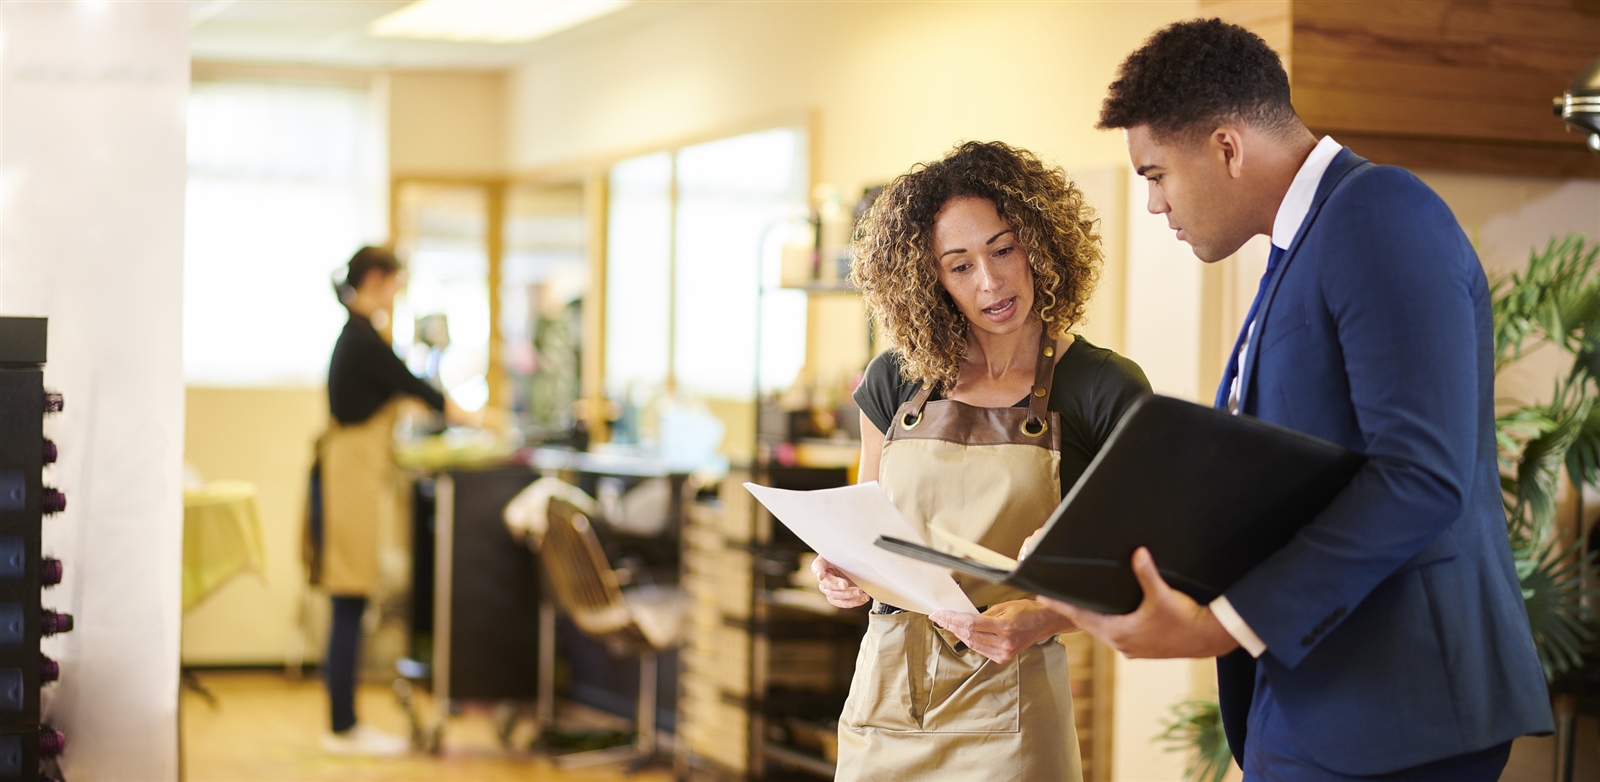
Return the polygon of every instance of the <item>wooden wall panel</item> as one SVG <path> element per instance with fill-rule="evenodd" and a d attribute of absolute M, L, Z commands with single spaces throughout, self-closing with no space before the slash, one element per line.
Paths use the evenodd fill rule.
<path fill-rule="evenodd" d="M 1405 2 L 1366 2 L 1358 0 L 1294 0 L 1291 79 L 1297 111 L 1314 131 L 1331 134 L 1373 160 L 1408 166 L 1541 175 L 1600 177 L 1600 157 L 1586 151 L 1581 135 L 1569 133 L 1551 110 L 1551 101 L 1600 51 L 1600 0 L 1409 0 Z"/>
<path fill-rule="evenodd" d="M 1292 76 L 1292 0 L 1200 0 L 1200 13 L 1203 18 L 1217 17 L 1226 22 L 1244 27 L 1258 35 L 1277 53 Z"/>

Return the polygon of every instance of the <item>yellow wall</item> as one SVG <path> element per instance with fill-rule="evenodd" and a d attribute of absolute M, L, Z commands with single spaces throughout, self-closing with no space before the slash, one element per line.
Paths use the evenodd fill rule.
<path fill-rule="evenodd" d="M 504 172 L 505 152 L 504 77 L 499 73 L 459 73 L 400 71 L 387 74 L 390 162 L 394 175 L 461 176 L 496 176 Z"/>
<path fill-rule="evenodd" d="M 719 135 L 809 114 L 815 118 L 816 179 L 855 194 L 864 185 L 885 181 L 920 160 L 935 158 L 963 139 L 998 139 L 1029 148 L 1074 172 L 1127 166 L 1121 133 L 1094 130 L 1100 102 L 1120 60 L 1159 26 L 1194 13 L 1195 2 L 1102 3 L 720 3 L 666 12 L 606 36 L 557 41 L 511 74 L 509 160 L 513 171 L 538 171 L 653 148 L 681 139 Z M 1121 347 L 1120 312 L 1097 300 L 1089 313 L 1085 336 L 1110 347 Z M 1112 255 L 1107 277 L 1114 290 L 1121 283 L 1120 255 Z"/>
<path fill-rule="evenodd" d="M 538 54 L 511 75 L 511 161 L 515 169 L 530 169 L 649 146 L 770 117 L 815 110 L 819 118 L 820 179 L 850 191 L 864 184 L 881 181 L 966 139 L 1005 139 L 1070 166 L 1118 164 L 1126 159 L 1120 134 L 1093 130 L 1104 90 L 1121 59 L 1162 24 L 1194 13 L 1193 2 L 1099 3 L 841 3 L 709 3 L 618 31 L 603 39 L 580 39 Z"/>
<path fill-rule="evenodd" d="M 207 479 L 237 479 L 256 483 L 267 567 L 261 576 L 245 575 L 229 583 L 184 616 L 183 657 L 186 664 L 281 664 L 300 623 L 304 578 L 299 555 L 308 472 L 312 459 L 312 443 L 327 421 L 326 395 L 321 388 L 238 389 L 190 387 L 186 395 L 185 459 Z M 320 658 L 320 650 L 310 644 L 311 659 Z"/>

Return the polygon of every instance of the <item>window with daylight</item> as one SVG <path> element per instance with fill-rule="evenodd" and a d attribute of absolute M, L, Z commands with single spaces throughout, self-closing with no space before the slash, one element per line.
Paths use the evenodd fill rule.
<path fill-rule="evenodd" d="M 184 355 L 186 382 L 204 386 L 304 386 L 324 383 L 330 352 L 346 317 L 331 288 L 334 275 L 358 247 L 384 239 L 387 203 L 386 139 L 372 90 L 352 86 L 198 80 L 192 87 L 188 108 L 188 178 L 185 235 Z"/>

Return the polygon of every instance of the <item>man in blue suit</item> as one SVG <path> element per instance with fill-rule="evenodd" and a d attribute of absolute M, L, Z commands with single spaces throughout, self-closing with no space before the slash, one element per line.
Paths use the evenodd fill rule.
<path fill-rule="evenodd" d="M 1549 703 L 1509 550 L 1496 464 L 1490 298 L 1483 269 L 1449 209 L 1428 187 L 1403 169 L 1373 165 L 1327 137 L 1317 141 L 1294 113 L 1286 74 L 1273 50 L 1251 32 L 1213 19 L 1164 28 L 1125 61 L 1104 105 L 1099 127 L 1125 129 L 1133 166 L 1149 183 L 1149 204 L 1206 263 L 1226 259 L 1257 233 L 1272 237 L 1269 267 L 1217 394 L 1217 406 L 1317 436 L 1366 454 L 1368 462 L 1336 500 L 1288 544 L 1207 606 L 1165 585 L 1146 549 L 1132 562 L 1146 596 L 1132 614 L 1111 617 L 1053 602 L 1085 629 L 1131 657 L 1217 657 L 1224 728 L 1247 780 L 1497 780 L 1516 736 L 1552 731 Z"/>

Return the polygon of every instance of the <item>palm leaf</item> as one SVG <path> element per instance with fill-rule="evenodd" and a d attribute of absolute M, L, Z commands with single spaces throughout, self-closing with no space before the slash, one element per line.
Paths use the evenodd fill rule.
<path fill-rule="evenodd" d="M 1232 755 L 1222 724 L 1219 704 L 1216 700 L 1197 699 L 1180 702 L 1172 707 L 1173 720 L 1165 723 L 1165 730 L 1156 737 L 1156 741 L 1168 743 L 1167 752 L 1190 752 L 1185 768 L 1184 782 L 1222 782 L 1232 764 Z"/>
<path fill-rule="evenodd" d="M 1600 405 L 1591 404 L 1586 416 L 1579 422 L 1565 460 L 1567 472 L 1571 479 L 1582 485 L 1594 485 L 1600 477 Z"/>
<path fill-rule="evenodd" d="M 1551 539 L 1514 550 L 1513 555 L 1536 648 L 1548 682 L 1583 663 L 1583 653 L 1590 650 L 1600 632 L 1596 630 L 1598 617 L 1593 606 L 1600 597 L 1600 586 L 1592 585 L 1595 577 L 1600 575 L 1600 552 L 1582 553 L 1582 542 L 1563 545 Z"/>
<path fill-rule="evenodd" d="M 1534 250 L 1525 269 L 1496 281 L 1490 290 L 1496 373 L 1540 345 L 1553 344 L 1573 358 L 1571 370 L 1557 382 L 1552 401 L 1545 405 L 1516 405 L 1496 416 L 1496 442 L 1513 556 L 1538 654 L 1548 680 L 1583 664 L 1583 656 L 1600 638 L 1600 619 L 1593 607 L 1600 602 L 1600 587 L 1588 586 L 1600 572 L 1595 553 L 1584 555 L 1580 543 L 1564 544 L 1555 535 L 1555 498 L 1562 466 L 1578 487 L 1600 481 L 1600 334 L 1600 283 L 1597 279 L 1600 245 L 1575 234 L 1553 239 L 1541 250 Z"/>
<path fill-rule="evenodd" d="M 1570 393 L 1571 384 L 1559 384 L 1555 399 L 1542 413 L 1552 424 L 1525 441 L 1515 467 L 1515 493 L 1518 521 L 1529 523 L 1536 539 L 1542 539 L 1554 523 L 1556 485 L 1571 448 L 1586 424 L 1594 405 L 1594 399 L 1583 395 Z"/>
<path fill-rule="evenodd" d="M 1587 327 L 1600 322 L 1600 296 L 1594 285 L 1597 257 L 1600 253 L 1600 245 L 1591 248 L 1581 235 L 1569 235 L 1560 239 L 1552 238 L 1544 250 L 1532 253 L 1527 268 L 1497 280 L 1491 289 L 1491 308 L 1494 325 L 1495 365 L 1497 370 L 1521 357 L 1531 349 L 1547 342 L 1556 342 L 1575 354 L 1590 333 L 1600 330 Z"/>

